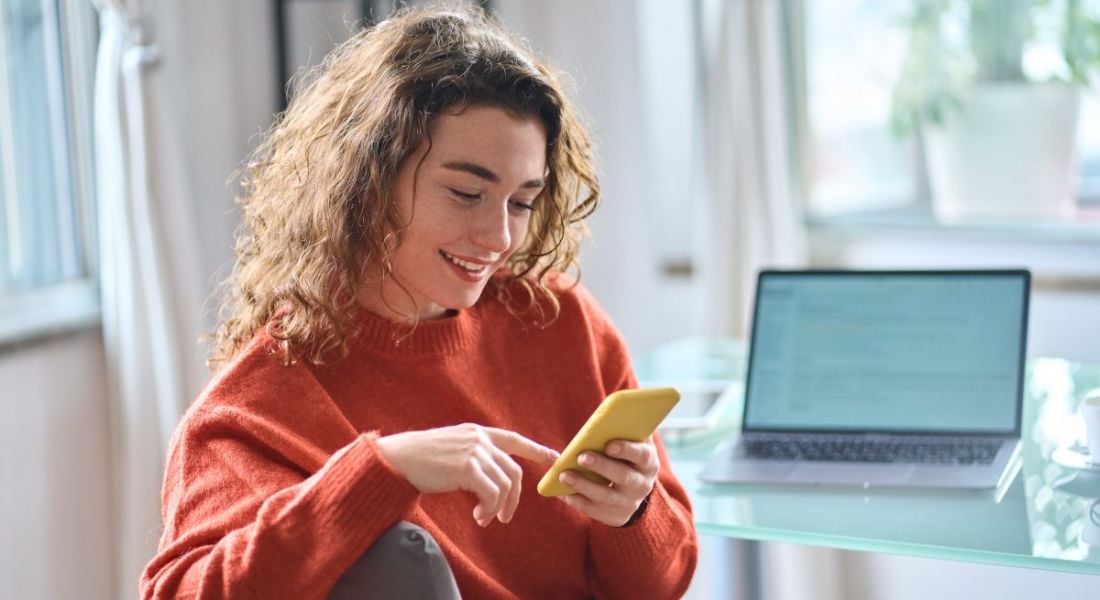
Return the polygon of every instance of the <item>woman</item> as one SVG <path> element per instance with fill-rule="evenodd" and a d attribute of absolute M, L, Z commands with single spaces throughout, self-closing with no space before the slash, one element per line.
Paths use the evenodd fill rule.
<path fill-rule="evenodd" d="M 324 598 L 357 591 L 373 598 L 460 592 L 469 598 L 667 598 L 682 595 L 694 569 L 697 547 L 687 496 L 669 469 L 660 441 L 612 442 L 604 453 L 588 453 L 581 462 L 613 483 L 606 488 L 567 472 L 562 479 L 579 493 L 554 500 L 534 493 L 539 477 L 607 393 L 637 385 L 620 335 L 586 290 L 558 275 L 572 266 L 586 216 L 594 210 L 599 190 L 589 143 L 553 73 L 474 8 L 404 10 L 337 48 L 271 131 L 245 172 L 244 225 L 237 242 L 237 261 L 213 357 L 219 371 L 180 424 L 172 443 L 163 492 L 164 537 L 141 582 L 144 597 Z M 413 559 L 401 563 L 411 541 Z"/>

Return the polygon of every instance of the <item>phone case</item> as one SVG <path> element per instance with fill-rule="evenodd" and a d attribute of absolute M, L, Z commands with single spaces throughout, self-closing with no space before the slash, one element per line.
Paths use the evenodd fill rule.
<path fill-rule="evenodd" d="M 606 485 L 608 480 L 580 466 L 577 460 L 580 453 L 587 450 L 602 452 L 607 444 L 613 440 L 642 441 L 650 437 L 679 400 L 681 394 L 673 387 L 616 391 L 605 398 L 574 437 L 540 481 L 537 488 L 540 495 L 549 497 L 574 494 L 575 490 L 561 483 L 558 478 L 562 471 L 574 470 L 591 481 Z"/>

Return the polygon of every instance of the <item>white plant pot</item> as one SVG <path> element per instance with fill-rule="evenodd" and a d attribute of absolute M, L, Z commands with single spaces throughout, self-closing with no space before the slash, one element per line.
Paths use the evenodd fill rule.
<path fill-rule="evenodd" d="M 1034 219 L 1049 220 L 1070 218 L 1075 212 L 1077 158 L 1076 137 L 1080 96 L 1078 88 L 1063 84 L 981 84 L 968 93 L 960 110 L 949 113 L 943 126 L 925 129 L 929 177 L 935 216 L 943 222 L 989 221 Z"/>

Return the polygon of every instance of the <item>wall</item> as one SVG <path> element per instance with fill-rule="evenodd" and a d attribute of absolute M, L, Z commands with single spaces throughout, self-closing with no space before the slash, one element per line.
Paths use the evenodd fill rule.
<path fill-rule="evenodd" d="M 88 331 L 0 351 L 0 573 L 0 597 L 25 600 L 68 598 L 94 600 L 133 595 L 137 582 L 127 582 L 123 594 L 115 594 L 111 556 L 111 507 L 110 453 L 103 348 L 99 333 Z"/>
<path fill-rule="evenodd" d="M 635 354 L 644 353 L 660 342 L 699 332 L 705 324 L 697 311 L 697 285 L 689 278 L 668 277 L 662 270 L 663 236 L 670 223 L 661 219 L 657 194 L 681 192 L 684 211 L 691 211 L 688 182 L 691 174 L 687 167 L 675 166 L 653 146 L 658 133 L 646 114 L 641 92 L 650 86 L 638 58 L 640 45 L 638 37 L 642 2 L 567 0 L 553 3 L 498 0 L 493 5 L 509 28 L 528 39 L 534 50 L 572 77 L 576 90 L 575 96 L 587 116 L 598 149 L 603 203 L 590 221 L 591 239 L 582 252 L 583 280 L 612 316 Z"/>
<path fill-rule="evenodd" d="M 999 600 L 1031 600 L 1039 598 L 1095 598 L 1100 580 L 1097 576 L 943 561 L 930 559 L 863 553 L 842 553 L 842 571 L 847 588 L 843 597 L 847 600 L 924 600 L 930 598 L 941 600 L 972 600 L 976 598 L 995 598 Z"/>
<path fill-rule="evenodd" d="M 176 104 L 177 131 L 185 150 L 194 217 L 199 230 L 202 271 L 211 288 L 227 276 L 232 264 L 233 233 L 239 222 L 239 213 L 233 199 L 237 189 L 237 179 L 234 175 L 269 124 L 277 104 L 277 94 L 273 3 L 262 0 L 189 0 L 185 2 L 155 2 L 158 41 L 164 48 L 163 68 Z M 216 306 L 211 302 L 208 313 Z"/>

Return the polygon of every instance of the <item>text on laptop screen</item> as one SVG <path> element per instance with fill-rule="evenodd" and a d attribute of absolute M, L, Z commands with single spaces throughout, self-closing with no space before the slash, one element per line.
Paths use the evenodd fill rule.
<path fill-rule="evenodd" d="M 1012 432 L 1016 424 L 1026 305 L 1026 280 L 1023 274 L 800 274 L 766 273 L 760 279 L 754 324 L 752 355 L 746 395 L 746 426 L 751 429 L 806 430 Z"/>

